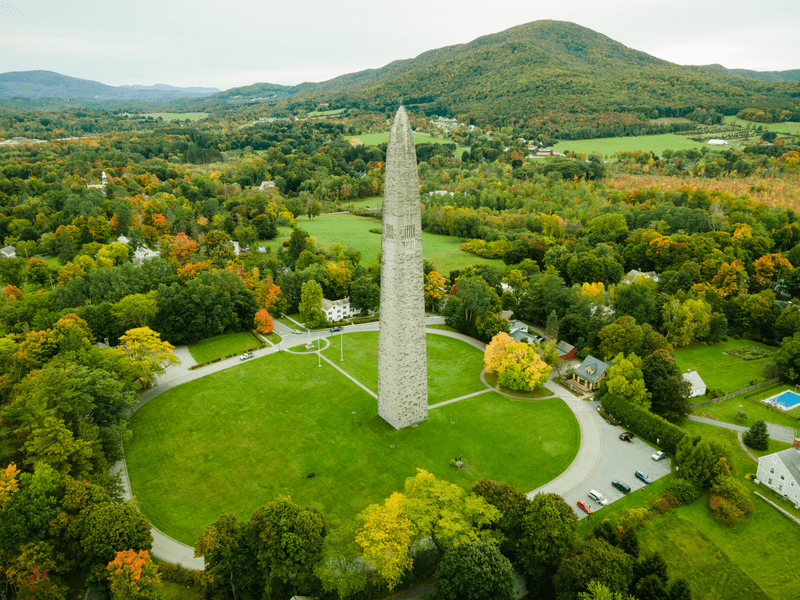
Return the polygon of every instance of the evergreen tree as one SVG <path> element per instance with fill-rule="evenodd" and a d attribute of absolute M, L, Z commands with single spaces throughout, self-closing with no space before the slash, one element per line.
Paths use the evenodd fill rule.
<path fill-rule="evenodd" d="M 552 310 L 547 319 L 545 330 L 545 338 L 552 340 L 557 340 L 559 331 L 559 319 L 557 314 L 555 310 Z"/>
<path fill-rule="evenodd" d="M 746 445 L 757 450 L 767 450 L 769 435 L 766 423 L 763 420 L 759 419 L 753 425 L 743 436 L 743 440 Z"/>

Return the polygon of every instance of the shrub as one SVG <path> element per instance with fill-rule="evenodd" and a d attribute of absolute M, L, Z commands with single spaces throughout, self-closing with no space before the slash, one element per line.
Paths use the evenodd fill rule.
<path fill-rule="evenodd" d="M 734 419 L 739 422 L 744 422 L 747 420 L 748 414 L 740 410 L 737 410 L 735 414 Z"/>
<path fill-rule="evenodd" d="M 667 488 L 670 493 L 675 497 L 680 504 L 685 505 L 690 504 L 697 500 L 702 494 L 701 490 L 690 481 L 682 478 L 674 478 L 669 484 Z"/>
<path fill-rule="evenodd" d="M 744 513 L 738 509 L 726 499 L 719 496 L 711 496 L 710 503 L 710 507 L 716 519 L 726 525 L 732 527 L 741 522 L 744 518 Z"/>
<path fill-rule="evenodd" d="M 626 511 L 618 520 L 619 526 L 623 528 L 623 530 L 628 531 L 628 530 L 637 531 L 645 527 L 656 516 L 653 512 L 643 508 L 634 508 Z"/>
<path fill-rule="evenodd" d="M 638 435 L 652 442 L 657 442 L 666 451 L 671 454 L 675 453 L 679 442 L 686 435 L 684 431 L 675 425 L 643 408 L 611 394 L 605 394 L 602 400 L 603 408 L 617 420 L 622 423 L 629 429 Z"/>

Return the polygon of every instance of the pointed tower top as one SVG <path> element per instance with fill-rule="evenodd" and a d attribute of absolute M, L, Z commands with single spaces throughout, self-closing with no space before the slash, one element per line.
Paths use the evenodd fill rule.
<path fill-rule="evenodd" d="M 398 109 L 393 122 L 387 149 L 387 163 L 389 153 L 396 153 L 407 158 L 414 156 L 414 166 L 416 166 L 416 159 L 413 134 L 411 128 L 405 108 L 401 105 Z"/>

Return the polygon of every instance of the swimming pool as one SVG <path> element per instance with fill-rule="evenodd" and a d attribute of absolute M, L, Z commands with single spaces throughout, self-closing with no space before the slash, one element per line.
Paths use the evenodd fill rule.
<path fill-rule="evenodd" d="M 766 399 L 762 400 L 763 403 L 772 405 L 784 411 L 790 410 L 800 405 L 800 395 L 792 391 L 787 390 L 779 394 Z"/>

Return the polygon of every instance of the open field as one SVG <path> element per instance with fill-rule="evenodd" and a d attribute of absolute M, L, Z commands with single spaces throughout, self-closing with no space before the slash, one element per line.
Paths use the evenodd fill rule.
<path fill-rule="evenodd" d="M 351 143 L 355 145 L 363 144 L 366 145 L 377 145 L 389 142 L 389 132 L 388 132 L 368 133 L 362 134 L 358 136 L 350 138 Z M 415 144 L 425 143 L 442 144 L 450 144 L 455 142 L 446 138 L 439 137 L 435 137 L 429 134 L 413 132 Z M 456 145 L 454 155 L 460 158 L 464 151 L 469 150 L 467 146 Z"/>
<path fill-rule="evenodd" d="M 161 112 L 159 113 L 149 113 L 142 115 L 145 117 L 151 117 L 155 119 L 160 118 L 165 121 L 183 121 L 187 119 L 191 121 L 198 121 L 208 117 L 208 113 L 202 112 L 177 113 L 165 112 Z"/>
<path fill-rule="evenodd" d="M 653 135 L 590 139 L 558 142 L 552 149 L 558 152 L 574 151 L 579 152 L 600 152 L 605 156 L 610 156 L 619 150 L 640 151 L 651 151 L 660 156 L 664 150 L 682 150 L 702 147 L 704 144 L 692 141 L 675 134 L 659 134 Z"/>
<path fill-rule="evenodd" d="M 800 425 L 798 421 L 800 414 L 800 406 L 785 412 L 762 403 L 761 400 L 778 394 L 786 390 L 794 390 L 794 385 L 775 385 L 740 396 L 735 397 L 720 403 L 711 405 L 697 409 L 696 414 L 713 417 L 723 422 L 733 423 L 750 427 L 759 419 L 797 429 Z M 743 421 L 737 421 L 735 416 L 738 410 L 747 414 L 747 418 Z"/>
<path fill-rule="evenodd" d="M 749 128 L 754 130 L 760 127 L 765 131 L 773 131 L 779 133 L 794 135 L 800 135 L 800 123 L 794 122 L 772 123 L 760 123 L 744 120 L 734 116 L 724 116 L 724 123 L 729 124 L 736 125 L 743 128 Z"/>
<path fill-rule="evenodd" d="M 298 227 L 306 231 L 324 246 L 330 246 L 334 243 L 338 242 L 354 248 L 362 253 L 362 263 L 376 265 L 381 242 L 381 236 L 368 230 L 381 228 L 381 224 L 378 220 L 346 214 L 328 214 L 309 221 L 305 216 L 298 219 Z M 471 264 L 502 264 L 499 259 L 485 259 L 461 251 L 460 245 L 464 240 L 450 236 L 438 235 L 423 232 L 422 237 L 424 258 L 431 261 L 436 267 L 437 271 L 447 276 L 451 270 L 460 269 Z M 289 238 L 291 228 L 279 227 L 279 237 L 260 244 L 275 249 Z"/>
<path fill-rule="evenodd" d="M 250 333 L 245 331 L 230 334 L 226 334 L 206 339 L 191 345 L 188 348 L 193 358 L 199 363 L 203 363 L 233 354 L 240 354 L 248 350 L 259 346 L 258 342 Z"/>
<path fill-rule="evenodd" d="M 675 349 L 675 354 L 678 364 L 683 372 L 689 369 L 698 371 L 708 388 L 721 389 L 728 393 L 750 386 L 750 380 L 761 377 L 763 366 L 771 359 L 765 358 L 754 360 L 746 360 L 722 353 L 727 349 L 744 346 L 753 346 L 765 349 L 772 353 L 777 349 L 763 344 L 747 340 L 730 340 L 715 344 L 694 344 L 687 347 Z"/>
<path fill-rule="evenodd" d="M 346 203 L 346 205 L 353 204 L 357 208 L 376 208 L 381 206 L 383 201 L 383 196 L 375 196 L 377 197 L 372 197 L 354 201 L 350 203 Z"/>
<path fill-rule="evenodd" d="M 483 352 L 456 339 L 430 333 L 426 337 L 428 361 L 428 382 L 429 404 L 433 404 L 486 389 L 479 376 L 480 372 L 483 368 Z M 378 331 L 351 333 L 342 336 L 332 333 L 329 339 L 331 346 L 322 353 L 376 394 L 378 390 L 378 364 L 374 358 L 378 352 Z M 343 341 L 345 362 L 340 362 L 341 350 L 340 346 Z"/>
<path fill-rule="evenodd" d="M 338 115 L 346 111 L 345 107 L 338 109 L 322 111 L 313 111 L 306 114 L 307 118 L 316 118 L 333 116 Z"/>
<path fill-rule="evenodd" d="M 397 431 L 376 415 L 376 401 L 326 362 L 317 367 L 317 356 L 282 352 L 248 362 L 171 389 L 137 410 L 131 421 L 132 438 L 124 445 L 133 493 L 139 507 L 155 526 L 184 543 L 194 544 L 206 526 L 228 511 L 247 519 L 252 511 L 280 495 L 289 495 L 296 503 L 321 508 L 329 524 L 351 522 L 367 505 L 383 501 L 421 467 L 438 477 L 468 488 L 481 477 L 505 481 L 524 491 L 532 490 L 557 476 L 571 463 L 577 451 L 580 435 L 577 421 L 562 401 L 514 402 L 492 392 L 432 410 L 427 422 Z M 463 454 L 465 469 L 452 469 L 448 461 Z M 316 477 L 305 477 L 312 470 Z"/>

